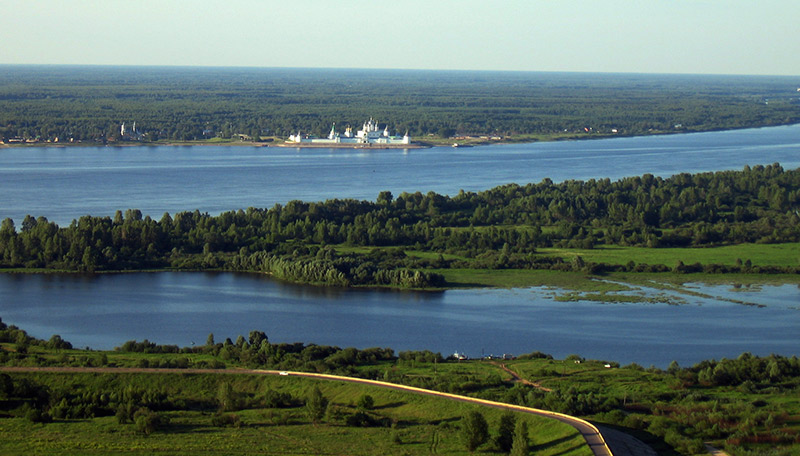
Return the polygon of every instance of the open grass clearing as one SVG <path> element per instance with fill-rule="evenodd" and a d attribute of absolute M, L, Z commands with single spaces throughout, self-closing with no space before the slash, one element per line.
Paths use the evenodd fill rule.
<path fill-rule="evenodd" d="M 576 249 L 544 248 L 538 249 L 539 254 L 557 256 L 570 260 L 576 256 L 581 256 L 585 261 L 612 264 L 627 264 L 630 260 L 637 264 L 644 263 L 653 265 L 662 264 L 672 267 L 680 260 L 685 264 L 699 263 L 704 264 L 712 264 L 735 265 L 738 259 L 745 263 L 749 259 L 755 266 L 797 266 L 800 262 L 800 243 L 786 243 L 784 244 L 745 244 L 715 247 L 697 248 L 652 248 L 602 245 L 592 249 Z"/>

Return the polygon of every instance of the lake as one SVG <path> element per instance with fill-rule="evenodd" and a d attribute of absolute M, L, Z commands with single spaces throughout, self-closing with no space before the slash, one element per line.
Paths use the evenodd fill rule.
<path fill-rule="evenodd" d="M 355 347 L 388 346 L 397 350 L 430 349 L 447 354 L 457 351 L 471 355 L 521 353 L 538 350 L 562 357 L 574 352 L 587 357 L 665 367 L 673 359 L 686 366 L 706 358 L 733 357 L 744 351 L 792 355 L 800 353 L 800 293 L 794 284 L 744 293 L 695 285 L 721 299 L 685 298 L 685 305 L 569 303 L 554 302 L 551 291 L 540 289 L 490 290 L 452 290 L 440 293 L 329 289 L 282 284 L 257 275 L 189 273 L 92 275 L 0 275 L 0 317 L 43 339 L 57 333 L 78 346 L 110 348 L 134 338 L 184 346 L 203 343 L 211 331 L 220 340 L 257 329 L 265 331 L 273 342 L 301 342 Z M 729 169 L 778 162 L 788 169 L 800 166 L 800 125 L 757 129 L 677 135 L 476 147 L 391 150 L 296 149 L 217 146 L 188 147 L 24 148 L 0 149 L 0 218 L 12 217 L 19 225 L 25 214 L 42 215 L 62 225 L 82 215 L 112 215 L 116 209 L 137 208 L 158 219 L 163 213 L 197 209 L 214 214 L 246 207 L 267 207 L 294 199 L 317 201 L 332 198 L 374 199 L 381 190 L 456 194 L 459 190 L 478 191 L 511 182 L 523 184 L 549 178 L 555 181 L 653 174 L 658 176 Z M 737 305 L 725 299 L 745 300 L 765 307 Z"/>
<path fill-rule="evenodd" d="M 765 306 L 749 306 L 718 299 L 683 296 L 684 304 L 603 304 L 588 302 L 556 302 L 545 288 L 454 290 L 439 293 L 333 289 L 281 283 L 257 274 L 167 272 L 95 275 L 29 274 L 0 274 L 0 314 L 5 322 L 15 323 L 43 339 L 57 333 L 77 346 L 108 349 L 133 339 L 183 346 L 204 344 L 209 332 L 219 341 L 262 329 L 273 342 L 300 342 L 347 347 L 391 347 L 396 350 L 429 349 L 448 355 L 456 351 L 474 356 L 509 353 L 518 354 L 539 350 L 561 358 L 573 353 L 590 358 L 665 367 L 674 359 L 686 367 L 704 359 L 737 356 L 745 351 L 763 355 L 774 353 L 792 355 L 799 352 L 800 290 L 796 285 L 766 286 L 757 291 L 738 292 L 729 287 L 693 285 L 693 290 Z M 665 293 L 659 290 L 642 289 L 639 293 Z"/>

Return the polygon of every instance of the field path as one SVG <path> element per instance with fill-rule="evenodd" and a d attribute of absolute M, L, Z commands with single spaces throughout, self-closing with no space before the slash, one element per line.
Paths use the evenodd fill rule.
<path fill-rule="evenodd" d="M 0 372 L 9 373 L 31 373 L 36 372 L 59 373 L 89 373 L 106 374 L 135 373 L 158 374 L 208 374 L 273 375 L 298 377 L 363 384 L 419 394 L 446 398 L 459 401 L 530 414 L 558 420 L 573 427 L 580 432 L 595 456 L 614 456 L 598 428 L 589 422 L 576 417 L 549 411 L 475 398 L 396 384 L 372 380 L 324 374 L 251 369 L 175 369 L 141 368 L 75 367 L 0 367 Z"/>
<path fill-rule="evenodd" d="M 547 392 L 551 392 L 552 389 L 545 387 L 538 383 L 525 379 L 502 363 L 490 362 L 492 364 L 498 367 L 512 376 L 512 380 L 535 388 Z"/>
<path fill-rule="evenodd" d="M 710 444 L 706 443 L 705 446 L 711 456 L 730 456 L 725 452 L 710 445 Z"/>

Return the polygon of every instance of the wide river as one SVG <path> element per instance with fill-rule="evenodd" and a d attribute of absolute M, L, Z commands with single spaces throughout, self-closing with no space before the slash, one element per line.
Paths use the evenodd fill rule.
<path fill-rule="evenodd" d="M 273 342 L 302 342 L 356 347 L 389 346 L 398 350 L 427 348 L 447 354 L 458 351 L 472 355 L 542 351 L 561 357 L 574 353 L 587 357 L 665 367 L 673 359 L 685 366 L 704 359 L 736 356 L 741 353 L 800 355 L 800 289 L 793 284 L 734 293 L 727 287 L 695 287 L 718 299 L 683 297 L 684 305 L 568 303 L 554 302 L 551 291 L 539 289 L 491 290 L 458 290 L 430 293 L 324 289 L 283 284 L 259 276 L 243 274 L 157 273 L 98 275 L 0 275 L 0 318 L 45 339 L 56 333 L 78 346 L 107 349 L 134 338 L 181 345 L 202 344 L 211 331 L 220 340 L 257 329 L 265 331 Z M 112 215 L 116 209 L 137 208 L 157 219 L 164 213 L 198 209 L 211 214 L 248 207 L 267 207 L 294 199 L 314 201 L 336 198 L 374 199 L 381 190 L 456 194 L 459 190 L 478 191 L 511 182 L 624 177 L 649 173 L 660 176 L 731 169 L 778 162 L 788 169 L 800 167 L 800 126 L 678 135 L 479 147 L 397 150 L 295 149 L 239 147 L 92 147 L 0 149 L 0 218 L 12 217 L 18 226 L 25 214 L 42 215 L 62 225 L 82 215 Z M 763 306 L 736 305 L 731 300 L 745 301 Z M 660 293 L 646 288 L 638 293 Z"/>

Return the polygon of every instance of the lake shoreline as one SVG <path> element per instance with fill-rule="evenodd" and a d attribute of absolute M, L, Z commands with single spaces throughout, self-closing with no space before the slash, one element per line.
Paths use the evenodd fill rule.
<path fill-rule="evenodd" d="M 240 271 L 217 269 L 190 269 L 154 268 L 135 270 L 79 271 L 42 269 L 9 268 L 0 270 L 0 275 L 27 275 L 91 277 L 111 275 L 184 273 L 250 275 L 266 277 L 277 283 L 323 290 L 358 291 L 380 291 L 404 293 L 429 293 L 434 294 L 460 290 L 520 290 L 543 288 L 561 291 L 562 295 L 554 295 L 556 301 L 566 299 L 598 303 L 619 301 L 613 295 L 622 291 L 629 291 L 642 286 L 674 291 L 691 296 L 693 292 L 684 286 L 688 283 L 698 283 L 706 285 L 726 285 L 745 293 L 764 286 L 800 284 L 800 276 L 793 274 L 767 274 L 745 273 L 713 274 L 702 273 L 690 274 L 662 273 L 615 273 L 604 275 L 588 275 L 565 271 L 535 270 L 511 270 L 511 272 L 540 272 L 527 283 L 495 283 L 491 281 L 467 283 L 448 282 L 444 287 L 414 288 L 381 285 L 335 286 L 318 283 L 284 280 L 262 271 Z M 630 299 L 623 300 L 632 303 L 647 303 L 646 299 Z M 735 304 L 752 305 L 751 303 L 742 301 Z M 579 280 L 572 280 L 579 275 Z"/>
<path fill-rule="evenodd" d="M 291 342 L 301 340 L 317 344 L 367 348 L 379 346 L 405 350 L 429 349 L 446 353 L 527 353 L 535 349 L 561 358 L 575 352 L 593 359 L 614 359 L 622 363 L 666 365 L 674 359 L 685 366 L 703 359 L 737 356 L 742 352 L 796 354 L 796 301 L 800 291 L 793 285 L 759 287 L 744 296 L 725 286 L 687 285 L 697 296 L 681 295 L 673 291 L 645 287 L 621 293 L 635 295 L 684 296 L 681 305 L 651 302 L 593 302 L 585 300 L 557 301 L 554 296 L 562 292 L 551 288 L 448 290 L 447 294 L 373 289 L 336 289 L 298 285 L 272 280 L 263 275 L 212 273 L 181 274 L 166 272 L 155 274 L 44 275 L 40 274 L 13 275 L 0 274 L 0 317 L 28 329 L 39 338 L 57 334 L 79 346 L 112 347 L 124 340 L 145 338 L 167 344 L 187 345 L 190 341 L 204 340 L 210 332 L 232 337 L 258 328 L 268 333 L 271 340 Z M 767 306 L 749 306 L 731 302 L 729 298 L 749 301 Z"/>

